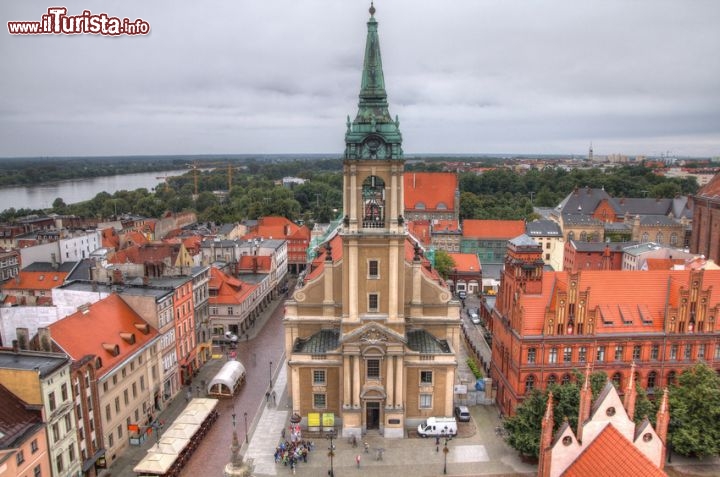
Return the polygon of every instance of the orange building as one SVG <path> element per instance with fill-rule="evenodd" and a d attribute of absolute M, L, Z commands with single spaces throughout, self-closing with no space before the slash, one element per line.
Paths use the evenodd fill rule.
<path fill-rule="evenodd" d="M 573 380 L 573 371 L 590 363 L 596 371 L 602 370 L 622 389 L 629 378 L 631 362 L 637 363 L 637 380 L 652 396 L 657 389 L 672 383 L 683 370 L 701 360 L 720 369 L 720 347 L 717 320 L 720 315 L 720 270 L 692 270 L 547 272 L 543 271 L 542 250 L 530 237 L 523 235 L 510 240 L 499 292 L 491 317 L 493 337 L 491 375 L 497 386 L 496 398 L 503 412 L 512 414 L 527 392 L 535 388 L 544 389 L 549 383 Z"/>
<path fill-rule="evenodd" d="M 291 273 L 298 273 L 305 269 L 307 258 L 307 252 L 311 237 L 311 231 L 305 226 L 299 226 L 288 219 L 283 217 L 263 217 L 258 220 L 257 226 L 253 227 L 249 233 L 242 237 L 243 240 L 258 238 L 271 239 L 286 240 L 288 243 L 287 251 L 288 255 L 288 268 Z"/>
<path fill-rule="evenodd" d="M 431 221 L 442 220 L 457 221 L 459 217 L 459 200 L 460 196 L 457 177 L 456 173 L 438 172 L 408 172 L 403 176 L 404 190 L 404 212 L 406 220 L 427 220 Z"/>

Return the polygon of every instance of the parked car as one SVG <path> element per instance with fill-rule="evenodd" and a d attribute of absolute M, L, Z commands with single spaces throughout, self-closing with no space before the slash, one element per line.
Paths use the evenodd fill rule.
<path fill-rule="evenodd" d="M 468 422 L 472 419 L 471 418 L 469 410 L 467 406 L 456 406 L 454 409 L 454 413 L 458 421 L 463 422 Z"/>
<path fill-rule="evenodd" d="M 478 315 L 477 314 L 473 312 L 474 313 L 469 313 L 470 320 L 471 320 L 473 324 L 480 324 L 481 322 Z"/>

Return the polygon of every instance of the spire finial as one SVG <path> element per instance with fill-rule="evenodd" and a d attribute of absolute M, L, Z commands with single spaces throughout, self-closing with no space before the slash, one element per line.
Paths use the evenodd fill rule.
<path fill-rule="evenodd" d="M 376 11 L 375 6 L 374 8 L 374 3 L 375 2 L 371 1 L 371 5 L 369 9 L 369 14 L 370 12 L 371 16 L 374 16 L 374 14 Z"/>

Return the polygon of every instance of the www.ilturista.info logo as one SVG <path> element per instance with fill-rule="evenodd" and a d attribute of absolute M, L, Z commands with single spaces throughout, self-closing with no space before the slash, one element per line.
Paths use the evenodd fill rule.
<path fill-rule="evenodd" d="M 150 31 L 149 23 L 139 18 L 134 20 L 110 16 L 106 13 L 94 14 L 85 9 L 80 15 L 67 15 L 67 7 L 52 7 L 47 9 L 47 14 L 42 15 L 41 21 L 7 21 L 9 33 L 17 35 L 48 34 L 93 34 L 114 36 L 123 35 L 147 35 Z"/>

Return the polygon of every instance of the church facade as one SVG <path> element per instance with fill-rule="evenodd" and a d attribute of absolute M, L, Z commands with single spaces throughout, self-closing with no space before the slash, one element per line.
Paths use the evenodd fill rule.
<path fill-rule="evenodd" d="M 398 119 L 390 116 L 382 67 L 375 9 L 371 6 L 365 50 L 358 110 L 354 120 L 347 118 L 345 139 L 343 196 L 344 220 L 317 251 L 315 259 L 301 277 L 285 308 L 285 349 L 288 360 L 288 381 L 293 410 L 308 425 L 310 415 L 323 415 L 323 428 L 330 425 L 344 436 L 358 436 L 367 431 L 375 431 L 387 437 L 403 437 L 406 430 L 430 416 L 448 416 L 452 414 L 457 362 L 456 353 L 460 344 L 460 304 L 452 296 L 446 284 L 423 255 L 421 247 L 407 234 L 404 212 L 402 139 Z"/>

